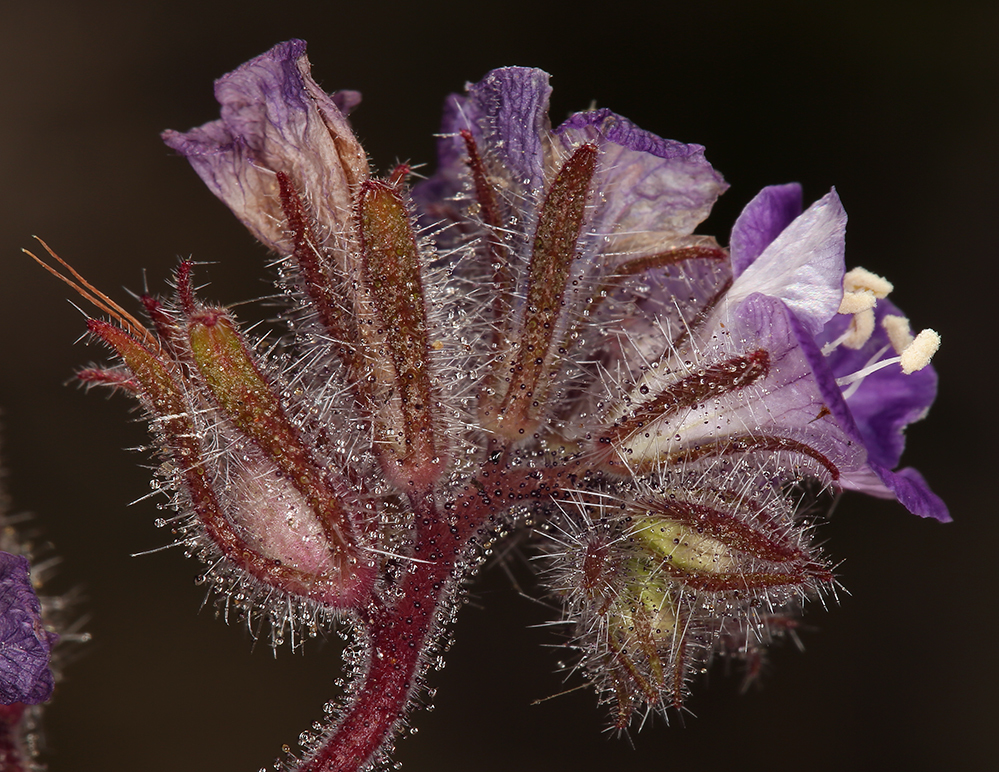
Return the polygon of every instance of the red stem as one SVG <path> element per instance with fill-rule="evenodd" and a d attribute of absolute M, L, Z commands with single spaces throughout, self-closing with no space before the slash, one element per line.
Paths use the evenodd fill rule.
<path fill-rule="evenodd" d="M 4 772 L 22 772 L 30 768 L 30 760 L 24 744 L 24 721 L 27 708 L 24 703 L 15 703 L 8 705 L 0 705 L 0 769 Z"/>
<path fill-rule="evenodd" d="M 437 617 L 453 587 L 458 561 L 466 547 L 438 520 L 423 533 L 416 546 L 416 557 L 421 561 L 404 580 L 402 599 L 393 607 L 378 606 L 368 621 L 368 662 L 352 704 L 319 749 L 301 766 L 299 772 L 352 772 L 364 766 L 385 742 L 404 715 L 420 676 L 420 665 L 439 628 Z"/>
<path fill-rule="evenodd" d="M 298 772 L 355 772 L 372 759 L 404 717 L 412 693 L 421 679 L 421 665 L 442 626 L 437 617 L 448 604 L 469 549 L 481 532 L 491 528 L 490 517 L 510 506 L 535 498 L 552 496 L 561 488 L 572 484 L 574 470 L 565 467 L 511 472 L 486 470 L 468 485 L 468 493 L 442 513 L 430 498 L 413 498 L 417 535 L 413 557 L 417 561 L 403 582 L 401 598 L 394 606 L 377 605 L 366 621 L 369 657 L 346 713 L 323 740 L 321 746 L 300 766 Z"/>

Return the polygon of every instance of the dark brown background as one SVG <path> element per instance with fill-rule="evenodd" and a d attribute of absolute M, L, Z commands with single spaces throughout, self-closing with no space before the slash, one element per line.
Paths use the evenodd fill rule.
<path fill-rule="evenodd" d="M 0 314 L 4 451 L 15 508 L 30 511 L 64 558 L 60 587 L 81 586 L 94 639 L 61 686 L 48 714 L 52 772 L 84 770 L 257 770 L 318 717 L 339 665 L 337 645 L 309 646 L 305 657 L 251 648 L 244 632 L 214 621 L 192 581 L 198 567 L 173 551 L 134 559 L 128 554 L 162 545 L 154 500 L 126 506 L 149 490 L 142 456 L 121 450 L 145 442 L 144 428 L 126 416 L 128 405 L 64 385 L 75 368 L 101 355 L 97 348 L 73 343 L 84 327 L 65 290 L 18 253 L 37 232 L 98 285 L 125 300 L 125 288 L 162 287 L 179 255 L 220 262 L 198 273 L 220 301 L 232 302 L 265 294 L 265 254 L 157 137 L 163 127 L 184 129 L 215 117 L 211 80 L 284 38 L 306 37 L 317 78 L 326 88 L 359 88 L 366 100 L 355 115 L 357 130 L 383 171 L 397 159 L 431 163 L 438 110 L 444 95 L 495 66 L 527 63 L 553 73 L 555 120 L 596 100 L 664 136 L 706 144 L 709 158 L 733 184 L 705 229 L 724 238 L 738 211 L 763 184 L 800 180 L 810 200 L 836 185 L 850 214 L 848 261 L 888 275 L 913 323 L 941 331 L 941 395 L 929 422 L 912 428 L 906 461 L 920 467 L 953 509 L 953 526 L 917 520 L 892 504 L 847 495 L 823 533 L 848 593 L 827 614 L 816 608 L 807 616 L 806 653 L 778 650 L 763 688 L 739 697 L 737 680 L 717 669 L 696 685 L 687 726 L 655 724 L 630 743 L 607 738 L 591 693 L 580 692 L 532 706 L 531 701 L 562 690 L 550 633 L 527 627 L 546 618 L 543 610 L 516 596 L 499 570 L 480 578 L 460 619 L 447 669 L 432 677 L 438 709 L 414 716 L 420 736 L 402 741 L 396 757 L 412 772 L 644 769 L 987 770 L 997 766 L 997 578 L 995 293 L 999 11 L 993 3 L 843 2 L 609 3 L 602 10 L 550 10 L 538 0 L 481 3 L 93 2 L 33 0 L 0 10 Z"/>

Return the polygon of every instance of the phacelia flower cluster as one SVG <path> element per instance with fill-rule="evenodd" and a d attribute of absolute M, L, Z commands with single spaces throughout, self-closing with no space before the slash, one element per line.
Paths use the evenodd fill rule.
<path fill-rule="evenodd" d="M 698 146 L 661 139 L 606 109 L 577 113 L 553 130 L 548 122 L 548 75 L 525 67 L 496 70 L 446 103 L 436 174 L 410 188 L 407 166 L 377 178 L 346 117 L 360 99 L 355 92 L 324 93 L 311 78 L 303 42 L 291 40 L 217 81 L 221 119 L 164 139 L 276 257 L 286 328 L 278 343 L 264 346 L 246 335 L 232 313 L 197 296 L 190 262 L 180 265 L 172 298 L 143 297 L 148 323 L 141 323 L 88 286 L 81 286 L 115 321 L 91 320 L 89 329 L 121 359 L 116 367 L 83 371 L 83 380 L 132 392 L 146 409 L 160 453 L 160 477 L 174 493 L 176 539 L 203 560 L 225 611 L 268 623 L 276 644 L 345 621 L 356 634 L 351 685 L 338 711 L 306 739 L 297 770 L 356 770 L 379 758 L 423 684 L 428 661 L 455 609 L 459 586 L 480 562 L 483 546 L 516 521 L 536 529 L 544 582 L 562 603 L 580 668 L 610 707 L 612 724 L 623 730 L 634 716 L 681 706 L 693 676 L 715 655 L 757 661 L 764 646 L 790 631 L 804 602 L 834 593 L 837 581 L 801 502 L 816 491 L 857 490 L 897 500 L 915 514 L 947 521 L 947 509 L 914 469 L 898 469 L 905 425 L 923 416 L 934 398 L 936 377 L 928 363 L 940 339 L 929 329 L 915 335 L 888 296 L 888 281 L 844 263 L 845 212 L 834 190 L 805 209 L 799 185 L 767 187 L 742 212 L 725 247 L 695 231 L 726 186 Z"/>

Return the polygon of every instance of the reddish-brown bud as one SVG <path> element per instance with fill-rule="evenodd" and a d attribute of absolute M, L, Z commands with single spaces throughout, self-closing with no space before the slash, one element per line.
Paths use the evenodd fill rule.
<path fill-rule="evenodd" d="M 208 557 L 220 554 L 237 572 L 223 576 L 226 582 L 253 579 L 272 590 L 331 608 L 351 608 L 364 604 L 375 579 L 375 565 L 357 544 L 355 528 L 328 479 L 318 468 L 257 367 L 230 318 L 219 310 L 201 310 L 189 321 L 189 355 L 196 365 L 206 388 L 237 433 L 227 432 L 218 416 L 205 425 L 206 406 L 199 396 L 199 383 L 190 381 L 191 374 L 163 351 L 154 351 L 121 328 L 99 320 L 91 320 L 87 326 L 118 353 L 131 377 L 101 378 L 102 371 L 92 371 L 85 377 L 89 382 L 122 385 L 139 394 L 150 411 L 164 453 L 173 459 L 173 484 L 180 491 L 208 540 Z M 207 450 L 222 445 L 230 453 Z"/>
<path fill-rule="evenodd" d="M 349 517 L 327 480 L 328 474 L 318 467 L 296 428 L 287 417 L 279 399 L 261 374 L 232 320 L 219 309 L 205 309 L 195 314 L 189 323 L 189 339 L 193 357 L 215 400 L 235 426 L 255 443 L 282 474 L 306 500 L 320 520 L 332 550 L 356 554 L 356 546 Z"/>

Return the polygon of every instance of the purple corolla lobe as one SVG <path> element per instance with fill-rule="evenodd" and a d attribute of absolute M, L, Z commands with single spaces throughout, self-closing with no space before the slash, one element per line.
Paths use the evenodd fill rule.
<path fill-rule="evenodd" d="M 538 195 L 545 181 L 550 155 L 550 125 L 548 117 L 548 104 L 551 91 L 546 73 L 533 68 L 511 67 L 491 71 L 479 82 L 468 87 L 468 96 L 460 104 L 459 124 L 454 127 L 454 131 L 465 129 L 472 132 L 475 141 L 488 150 L 494 161 L 496 170 L 502 169 L 507 182 L 520 192 Z"/>
<path fill-rule="evenodd" d="M 733 306 L 757 292 L 781 299 L 812 334 L 819 334 L 826 322 L 835 315 L 843 297 L 843 287 L 846 215 L 838 196 L 832 191 L 787 223 L 754 259 L 749 259 L 744 249 L 750 253 L 762 245 L 761 235 L 776 228 L 781 216 L 790 213 L 786 197 L 761 194 L 749 204 L 736 223 L 733 233 L 733 261 L 736 279 L 726 298 L 727 305 Z M 769 227 L 750 236 L 751 224 L 758 227 L 761 222 L 767 222 Z"/>
<path fill-rule="evenodd" d="M 576 113 L 552 131 L 548 117 L 549 75 L 538 69 L 511 67 L 491 71 L 479 83 L 467 85 L 467 95 L 451 95 L 446 102 L 438 150 L 440 164 L 436 175 L 414 188 L 413 197 L 425 213 L 443 214 L 442 200 L 461 196 L 468 176 L 469 141 L 477 148 L 486 178 L 498 194 L 501 221 L 517 220 L 515 230 L 528 237 L 533 233 L 545 191 L 573 152 L 583 144 L 593 144 L 600 153 L 592 183 L 585 237 L 578 246 L 589 263 L 613 265 L 612 254 L 621 259 L 710 240 L 690 234 L 706 218 L 715 200 L 728 186 L 704 157 L 703 147 L 659 138 L 606 109 Z"/>
<path fill-rule="evenodd" d="M 573 114 L 554 132 L 565 151 L 586 142 L 594 143 L 600 151 L 600 171 L 594 183 L 603 194 L 595 202 L 590 227 L 596 237 L 603 239 L 601 248 L 604 253 L 619 252 L 631 259 L 639 253 L 703 242 L 704 238 L 691 236 L 693 229 L 706 218 L 718 196 L 728 188 L 722 177 L 706 160 L 703 146 L 663 139 L 634 125 L 631 121 L 604 108 Z"/>
<path fill-rule="evenodd" d="M 882 323 L 886 317 L 902 315 L 889 300 L 880 300 L 875 310 L 876 326 L 870 339 L 859 351 L 840 346 L 825 357 L 812 351 L 810 357 L 816 377 L 829 397 L 827 404 L 845 431 L 863 444 L 867 451 L 867 464 L 844 478 L 844 487 L 883 498 L 895 498 L 914 514 L 947 522 L 951 519 L 946 505 L 932 490 L 918 471 L 910 467 L 897 470 L 905 444 L 904 430 L 907 426 L 925 417 L 936 396 L 937 375 L 932 365 L 906 375 L 897 364 L 884 367 L 841 389 L 836 381 L 893 356 L 887 334 Z M 836 340 L 849 323 L 848 318 L 838 315 L 824 329 L 818 343 Z"/>
<path fill-rule="evenodd" d="M 803 210 L 802 188 L 797 182 L 766 187 L 746 206 L 734 225 L 730 238 L 730 249 L 733 273 L 740 276 Z"/>

